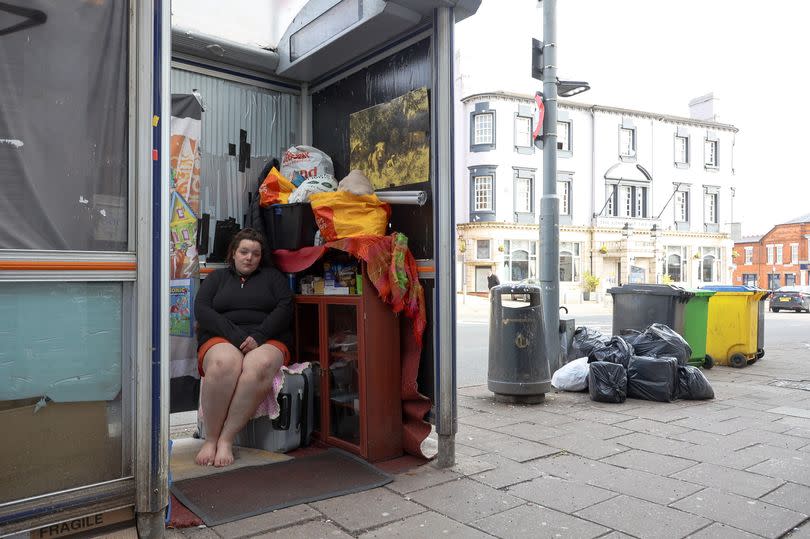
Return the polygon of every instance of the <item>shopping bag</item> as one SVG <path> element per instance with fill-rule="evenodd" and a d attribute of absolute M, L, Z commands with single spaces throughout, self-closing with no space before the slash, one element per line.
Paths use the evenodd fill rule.
<path fill-rule="evenodd" d="M 380 236 L 385 235 L 390 215 L 390 206 L 386 203 L 380 201 L 376 195 L 356 195 L 347 191 L 313 193 L 310 197 L 310 201 L 315 218 L 322 237 L 327 241 L 333 241 L 341 238 L 372 235 Z"/>
<path fill-rule="evenodd" d="M 260 207 L 265 208 L 273 204 L 281 203 L 284 204 L 288 203 L 290 194 L 295 190 L 295 186 L 273 166 L 259 188 Z"/>

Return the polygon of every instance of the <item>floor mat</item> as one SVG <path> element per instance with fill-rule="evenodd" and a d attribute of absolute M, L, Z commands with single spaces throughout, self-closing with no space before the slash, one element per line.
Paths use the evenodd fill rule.
<path fill-rule="evenodd" d="M 171 491 L 182 503 L 197 515 L 209 526 L 213 526 L 249 517 L 282 508 L 375 488 L 391 482 L 392 478 L 368 463 L 346 452 L 333 448 L 323 452 L 273 464 L 237 469 L 209 476 L 176 481 L 172 484 Z"/>
<path fill-rule="evenodd" d="M 194 460 L 197 453 L 205 440 L 199 439 L 186 438 L 173 441 L 170 459 L 170 468 L 174 482 L 197 477 L 228 472 L 239 468 L 264 465 L 292 459 L 284 454 L 256 449 L 233 446 L 235 461 L 231 466 L 225 467 L 203 466 L 197 465 Z"/>

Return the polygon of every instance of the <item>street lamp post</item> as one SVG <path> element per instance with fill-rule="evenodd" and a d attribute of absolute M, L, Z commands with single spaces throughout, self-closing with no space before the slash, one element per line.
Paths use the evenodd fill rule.
<path fill-rule="evenodd" d="M 658 262 L 658 240 L 659 230 L 657 224 L 653 223 L 651 230 L 651 237 L 653 245 L 653 262 L 654 282 L 659 284 L 659 276 L 663 272 L 659 271 Z"/>
<path fill-rule="evenodd" d="M 588 82 L 560 81 L 557 76 L 556 9 L 556 0 L 540 0 L 543 10 L 543 42 L 532 41 L 532 76 L 543 82 L 542 101 L 537 101 L 544 111 L 542 122 L 543 176 L 543 193 L 541 198 L 539 223 L 540 235 L 540 263 L 539 280 L 541 288 L 545 358 L 552 365 L 556 365 L 559 355 L 559 198 L 556 191 L 557 125 L 557 99 L 559 86 L 559 96 L 568 97 L 589 90 Z"/>

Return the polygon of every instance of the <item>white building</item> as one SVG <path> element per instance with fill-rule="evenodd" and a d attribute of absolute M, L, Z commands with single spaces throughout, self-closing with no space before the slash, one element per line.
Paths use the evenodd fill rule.
<path fill-rule="evenodd" d="M 601 279 L 599 291 L 626 282 L 669 282 L 689 286 L 731 282 L 731 224 L 734 220 L 734 144 L 737 130 L 734 126 L 716 122 L 716 101 L 711 94 L 691 101 L 689 118 L 560 100 L 558 118 L 557 192 L 560 197 L 560 257 L 561 301 L 570 303 L 582 301 L 582 276 L 588 271 Z M 532 139 L 536 110 L 533 96 L 497 91 L 462 96 L 456 107 L 456 218 L 459 243 L 458 282 L 465 292 L 486 291 L 486 275 L 493 270 L 503 283 L 537 277 L 539 244 L 539 206 L 542 193 L 542 150 L 535 148 Z"/>

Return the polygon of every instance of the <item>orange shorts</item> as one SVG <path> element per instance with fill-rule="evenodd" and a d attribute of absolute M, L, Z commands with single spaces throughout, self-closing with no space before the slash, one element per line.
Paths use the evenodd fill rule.
<path fill-rule="evenodd" d="M 219 343 L 230 343 L 227 339 L 220 337 L 212 337 L 203 343 L 198 350 L 198 372 L 200 377 L 204 377 L 203 362 L 205 355 L 210 348 Z M 290 361 L 290 354 L 288 349 L 285 344 L 277 340 L 269 339 L 263 344 L 269 344 L 277 348 L 282 352 L 283 358 L 283 365 L 289 365 Z"/>

